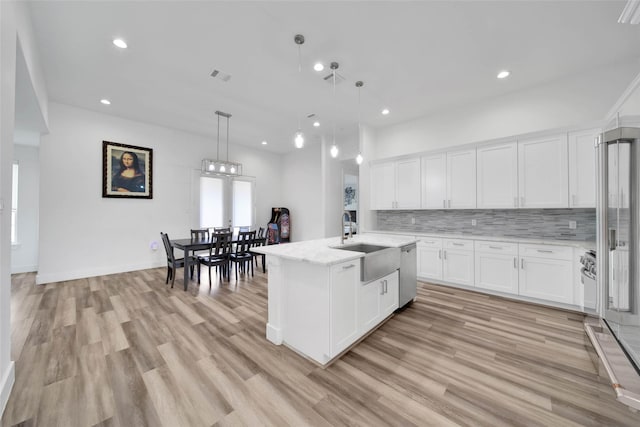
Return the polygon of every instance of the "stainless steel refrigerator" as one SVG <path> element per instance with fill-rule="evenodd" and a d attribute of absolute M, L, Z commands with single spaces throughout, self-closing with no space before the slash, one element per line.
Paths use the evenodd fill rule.
<path fill-rule="evenodd" d="M 636 368 L 640 369 L 640 293 L 639 289 L 640 275 L 640 128 L 618 128 L 602 134 L 596 144 L 598 162 L 597 239 L 597 279 L 600 291 L 599 312 Z"/>

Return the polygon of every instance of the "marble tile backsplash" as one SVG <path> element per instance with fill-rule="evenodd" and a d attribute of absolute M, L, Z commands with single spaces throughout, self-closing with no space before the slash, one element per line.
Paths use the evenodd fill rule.
<path fill-rule="evenodd" d="M 475 236 L 488 236 L 522 238 L 588 241 L 596 239 L 596 209 L 507 209 L 503 210 L 433 210 L 377 211 L 378 229 L 382 231 L 390 231 L 423 233 L 452 234 Z M 577 225 L 576 229 L 569 229 L 569 221 L 576 221 Z M 472 220 L 476 220 L 476 226 L 472 225 Z M 415 224 L 412 224 L 412 218 L 415 218 Z"/>

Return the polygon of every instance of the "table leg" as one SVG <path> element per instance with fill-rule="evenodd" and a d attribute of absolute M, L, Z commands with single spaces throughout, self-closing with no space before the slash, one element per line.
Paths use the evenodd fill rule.
<path fill-rule="evenodd" d="M 184 291 L 187 291 L 189 280 L 188 282 L 189 277 L 189 273 L 190 261 L 188 252 L 189 252 L 187 248 L 185 246 L 184 253 Z"/>

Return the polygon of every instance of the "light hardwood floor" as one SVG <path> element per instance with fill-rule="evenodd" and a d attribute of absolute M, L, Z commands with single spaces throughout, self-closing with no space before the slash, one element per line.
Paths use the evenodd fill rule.
<path fill-rule="evenodd" d="M 599 381 L 584 343 L 582 315 L 419 282 L 417 302 L 393 318 L 327 369 L 321 369 L 283 346 L 276 346 L 265 340 L 267 309 L 266 276 L 256 270 L 254 279 L 243 278 L 209 288 L 206 273 L 199 288 L 194 282 L 185 293 L 180 282 L 172 289 L 164 284 L 165 268 L 36 286 L 33 274 L 14 275 L 12 282 L 12 357 L 16 362 L 16 382 L 0 425 L 4 426 L 213 426 L 247 425 L 302 426 L 356 425 L 369 426 L 449 425 L 640 426 L 640 415 L 615 401 L 611 387 Z"/>

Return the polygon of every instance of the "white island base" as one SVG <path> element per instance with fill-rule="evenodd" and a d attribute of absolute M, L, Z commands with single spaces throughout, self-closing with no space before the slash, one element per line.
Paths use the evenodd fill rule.
<path fill-rule="evenodd" d="M 360 282 L 360 258 L 365 254 L 331 248 L 340 244 L 340 240 L 336 238 L 258 248 L 267 255 L 268 275 L 268 322 L 266 328 L 267 339 L 275 344 L 284 344 L 300 354 L 323 366 L 329 363 L 387 319 L 398 308 L 399 276 L 398 270 L 378 279 L 367 282 Z M 361 242 L 396 247 L 404 246 L 413 240 L 396 236 L 383 236 L 377 239 L 366 235 L 348 243 Z"/>

